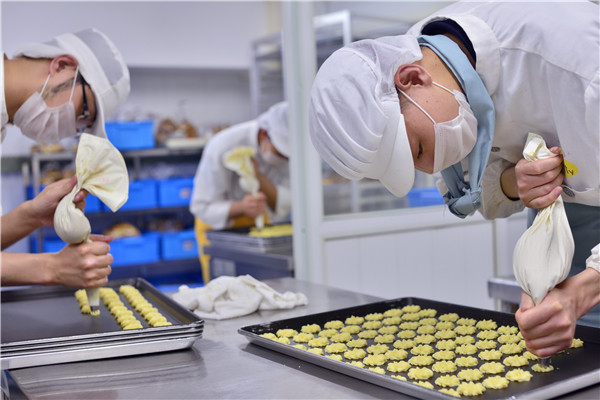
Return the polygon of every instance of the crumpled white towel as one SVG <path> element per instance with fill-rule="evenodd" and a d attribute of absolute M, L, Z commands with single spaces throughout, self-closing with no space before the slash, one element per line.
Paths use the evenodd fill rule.
<path fill-rule="evenodd" d="M 218 320 L 232 318 L 250 314 L 258 310 L 289 309 L 298 306 L 308 304 L 308 300 L 304 294 L 287 291 L 282 294 L 263 283 L 248 275 L 234 277 L 230 276 L 221 276 L 210 281 L 206 286 L 198 288 L 190 288 L 185 285 L 180 286 L 177 293 L 172 296 L 175 301 L 192 311 L 201 318 Z"/>

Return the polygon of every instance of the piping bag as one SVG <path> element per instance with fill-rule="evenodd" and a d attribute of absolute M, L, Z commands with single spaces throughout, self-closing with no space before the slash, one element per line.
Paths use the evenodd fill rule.
<path fill-rule="evenodd" d="M 532 224 L 523 234 L 516 244 L 513 255 L 513 273 L 522 288 L 533 300 L 537 306 L 553 288 L 567 278 L 570 269 L 574 251 L 574 241 L 565 211 L 562 197 L 558 197 L 553 203 L 539 210 Z M 553 157 L 557 155 L 549 151 L 543 138 L 537 134 L 529 133 L 523 153 L 525 160 L 532 161 Z M 548 357 L 542 359 L 542 364 L 547 365 Z"/>
<path fill-rule="evenodd" d="M 258 181 L 252 160 L 255 154 L 254 148 L 247 146 L 241 146 L 233 149 L 224 154 L 223 159 L 223 165 L 228 169 L 238 174 L 239 178 L 239 183 L 243 190 L 255 196 L 258 194 L 260 185 Z M 264 226 L 264 215 L 261 214 L 255 218 L 255 224 L 258 229 L 262 229 Z"/>
<path fill-rule="evenodd" d="M 78 244 L 91 241 L 89 237 L 91 232 L 90 222 L 81 210 L 76 207 L 73 199 L 82 188 L 95 196 L 114 212 L 118 210 L 128 199 L 129 178 L 125 162 L 119 151 L 106 139 L 89 134 L 83 133 L 80 138 L 76 158 L 76 169 L 77 183 L 70 193 L 64 196 L 59 203 L 54 214 L 54 228 L 58 236 L 64 241 L 70 244 Z M 92 315 L 99 315 L 99 288 L 86 289 Z"/>

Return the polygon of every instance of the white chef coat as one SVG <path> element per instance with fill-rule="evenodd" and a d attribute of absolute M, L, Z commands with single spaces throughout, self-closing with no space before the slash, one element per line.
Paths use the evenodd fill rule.
<path fill-rule="evenodd" d="M 228 151 L 240 146 L 248 146 L 254 148 L 256 152 L 255 158 L 260 172 L 266 176 L 277 188 L 277 202 L 275 212 L 266 207 L 272 222 L 280 222 L 289 218 L 289 214 L 291 210 L 291 198 L 289 168 L 288 163 L 275 167 L 266 163 L 261 156 L 258 146 L 258 135 L 259 127 L 257 121 L 251 120 L 231 127 L 218 133 L 208 143 L 203 152 L 194 180 L 193 192 L 190 205 L 190 210 L 193 215 L 217 230 L 226 228 L 231 226 L 228 216 L 231 205 L 234 201 L 240 201 L 247 193 L 239 186 L 239 175 L 223 166 L 223 155 Z"/>
<path fill-rule="evenodd" d="M 5 96 L 4 79 L 4 62 L 5 58 L 3 56 L 3 60 L 0 64 L 0 133 L 1 137 L 0 139 L 0 143 L 3 142 L 6 135 L 8 120 L 9 122 L 9 118 L 6 106 Z"/>
<path fill-rule="evenodd" d="M 506 217 L 525 208 L 523 202 L 508 199 L 501 190 L 500 175 L 505 169 L 516 164 L 522 157 L 522 152 L 529 131 L 540 134 L 549 147 L 560 146 L 565 159 L 575 165 L 579 172 L 573 176 L 567 176 L 564 182 L 568 187 L 563 196 L 564 201 L 600 207 L 600 136 L 599 111 L 599 7 L 591 2 L 545 3 L 466 3 L 453 3 L 409 29 L 409 34 L 418 35 L 424 25 L 434 20 L 452 19 L 464 30 L 472 43 L 477 56 L 476 69 L 494 102 L 496 123 L 492 149 L 482 183 L 482 213 L 487 218 Z"/>

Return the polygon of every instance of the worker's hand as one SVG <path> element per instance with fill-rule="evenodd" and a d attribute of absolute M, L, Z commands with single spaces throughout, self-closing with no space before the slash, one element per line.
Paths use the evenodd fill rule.
<path fill-rule="evenodd" d="M 87 288 L 100 287 L 104 285 L 108 282 L 108 276 L 112 271 L 110 266 L 113 262 L 113 256 L 109 253 L 110 249 L 109 243 L 113 240 L 113 236 L 95 235 L 90 235 L 91 242 L 84 243 L 76 245 L 68 245 L 59 252 L 51 255 L 51 260 L 47 265 L 48 272 L 51 284 L 58 284 L 76 288 Z"/>
<path fill-rule="evenodd" d="M 556 200 L 562 192 L 561 185 L 564 179 L 563 166 L 563 158 L 558 147 L 554 147 L 549 150 L 559 156 L 533 161 L 529 161 L 522 159 L 515 165 L 515 172 L 519 197 L 524 203 L 526 207 L 538 209 L 544 208 Z"/>
<path fill-rule="evenodd" d="M 522 292 L 520 309 L 516 312 L 515 316 L 527 347 L 531 352 L 540 357 L 546 357 L 568 348 L 571 344 L 574 336 L 577 319 L 576 303 L 574 297 L 569 294 L 567 289 L 561 288 L 561 284 L 547 294 L 540 304 L 536 306 L 531 298 L 526 293 Z"/>
<path fill-rule="evenodd" d="M 49 226 L 53 225 L 54 215 L 57 206 L 61 199 L 70 192 L 76 184 L 77 180 L 76 175 L 71 178 L 60 180 L 49 185 L 37 196 L 31 200 L 30 209 L 31 217 L 39 221 L 42 225 Z M 74 201 L 77 207 L 83 210 L 85 206 L 85 199 L 88 193 L 84 190 L 80 190 L 75 196 Z"/>
<path fill-rule="evenodd" d="M 254 218 L 264 213 L 266 208 L 266 196 L 260 192 L 256 195 L 248 194 L 241 200 L 243 213 L 250 218 Z"/>

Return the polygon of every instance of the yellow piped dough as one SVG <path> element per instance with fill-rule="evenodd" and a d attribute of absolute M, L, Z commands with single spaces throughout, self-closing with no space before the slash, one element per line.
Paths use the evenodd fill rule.
<path fill-rule="evenodd" d="M 508 366 L 515 367 L 519 367 L 528 365 L 529 361 L 523 356 L 515 355 L 517 356 L 509 356 L 504 359 L 503 363 Z"/>
<path fill-rule="evenodd" d="M 345 344 L 341 343 L 333 343 L 325 347 L 325 351 L 329 353 L 342 353 L 346 351 L 347 351 L 347 347 Z"/>
<path fill-rule="evenodd" d="M 409 363 L 405 361 L 397 361 L 393 362 L 390 362 L 387 367 L 388 371 L 393 372 L 404 372 L 410 369 L 410 363 Z"/>
<path fill-rule="evenodd" d="M 486 390 L 482 383 L 474 382 L 463 382 L 457 387 L 457 391 L 460 395 L 467 396 L 477 396 L 483 394 Z"/>
<path fill-rule="evenodd" d="M 445 387 L 455 387 L 459 385 L 460 381 L 458 377 L 454 375 L 444 375 L 439 377 L 435 380 L 435 384 L 438 386 Z"/>
<path fill-rule="evenodd" d="M 489 377 L 483 380 L 483 384 L 486 388 L 493 389 L 502 389 L 508 387 L 509 383 L 509 381 L 507 378 L 499 376 L 492 376 L 494 377 Z"/>
<path fill-rule="evenodd" d="M 554 369 L 554 367 L 552 365 L 544 366 L 540 364 L 535 364 L 531 367 L 533 371 L 538 372 L 544 373 L 553 371 Z"/>
<path fill-rule="evenodd" d="M 453 389 L 444 388 L 439 390 L 442 393 L 448 394 L 448 395 L 456 397 L 460 397 L 460 395 L 457 391 Z"/>
<path fill-rule="evenodd" d="M 511 381 L 516 381 L 518 382 L 527 381 L 531 380 L 532 376 L 532 375 L 529 371 L 525 371 L 521 369 L 514 369 L 512 370 L 507 372 L 506 377 L 508 379 Z"/>
<path fill-rule="evenodd" d="M 452 361 L 437 361 L 432 367 L 433 371 L 440 373 L 448 373 L 456 371 L 457 367 L 455 363 Z"/>
<path fill-rule="evenodd" d="M 344 352 L 344 358 L 351 360 L 355 360 L 362 359 L 366 356 L 366 352 L 362 349 L 355 349 Z"/>
<path fill-rule="evenodd" d="M 464 381 L 476 381 L 480 380 L 483 376 L 483 374 L 480 370 L 476 369 L 466 369 L 459 371 L 457 375 L 459 379 L 463 380 Z"/>
<path fill-rule="evenodd" d="M 487 374 L 496 374 L 503 373 L 505 370 L 504 365 L 499 362 L 487 362 L 489 363 L 485 363 L 480 367 L 480 371 Z"/>
<path fill-rule="evenodd" d="M 400 340 L 396 340 L 393 345 L 395 347 L 393 348 L 402 349 L 408 349 L 412 348 L 417 344 L 412 340 L 402 339 Z"/>
<path fill-rule="evenodd" d="M 351 316 L 351 317 L 346 318 L 345 323 L 347 325 L 360 325 L 364 323 L 365 319 L 364 317 L 355 316 Z"/>
<path fill-rule="evenodd" d="M 408 376 L 410 379 L 419 380 L 423 380 L 431 378 L 433 376 L 433 372 L 428 368 L 423 368 L 411 368 L 408 372 Z"/>
<path fill-rule="evenodd" d="M 372 354 L 368 356 L 367 356 L 363 359 L 363 363 L 366 365 L 373 366 L 380 366 L 386 363 L 387 361 L 385 355 L 381 354 Z"/>
<path fill-rule="evenodd" d="M 393 349 L 395 350 L 390 350 L 385 353 L 384 354 L 388 360 L 403 360 L 407 358 L 408 354 L 406 350 L 400 349 Z"/>

